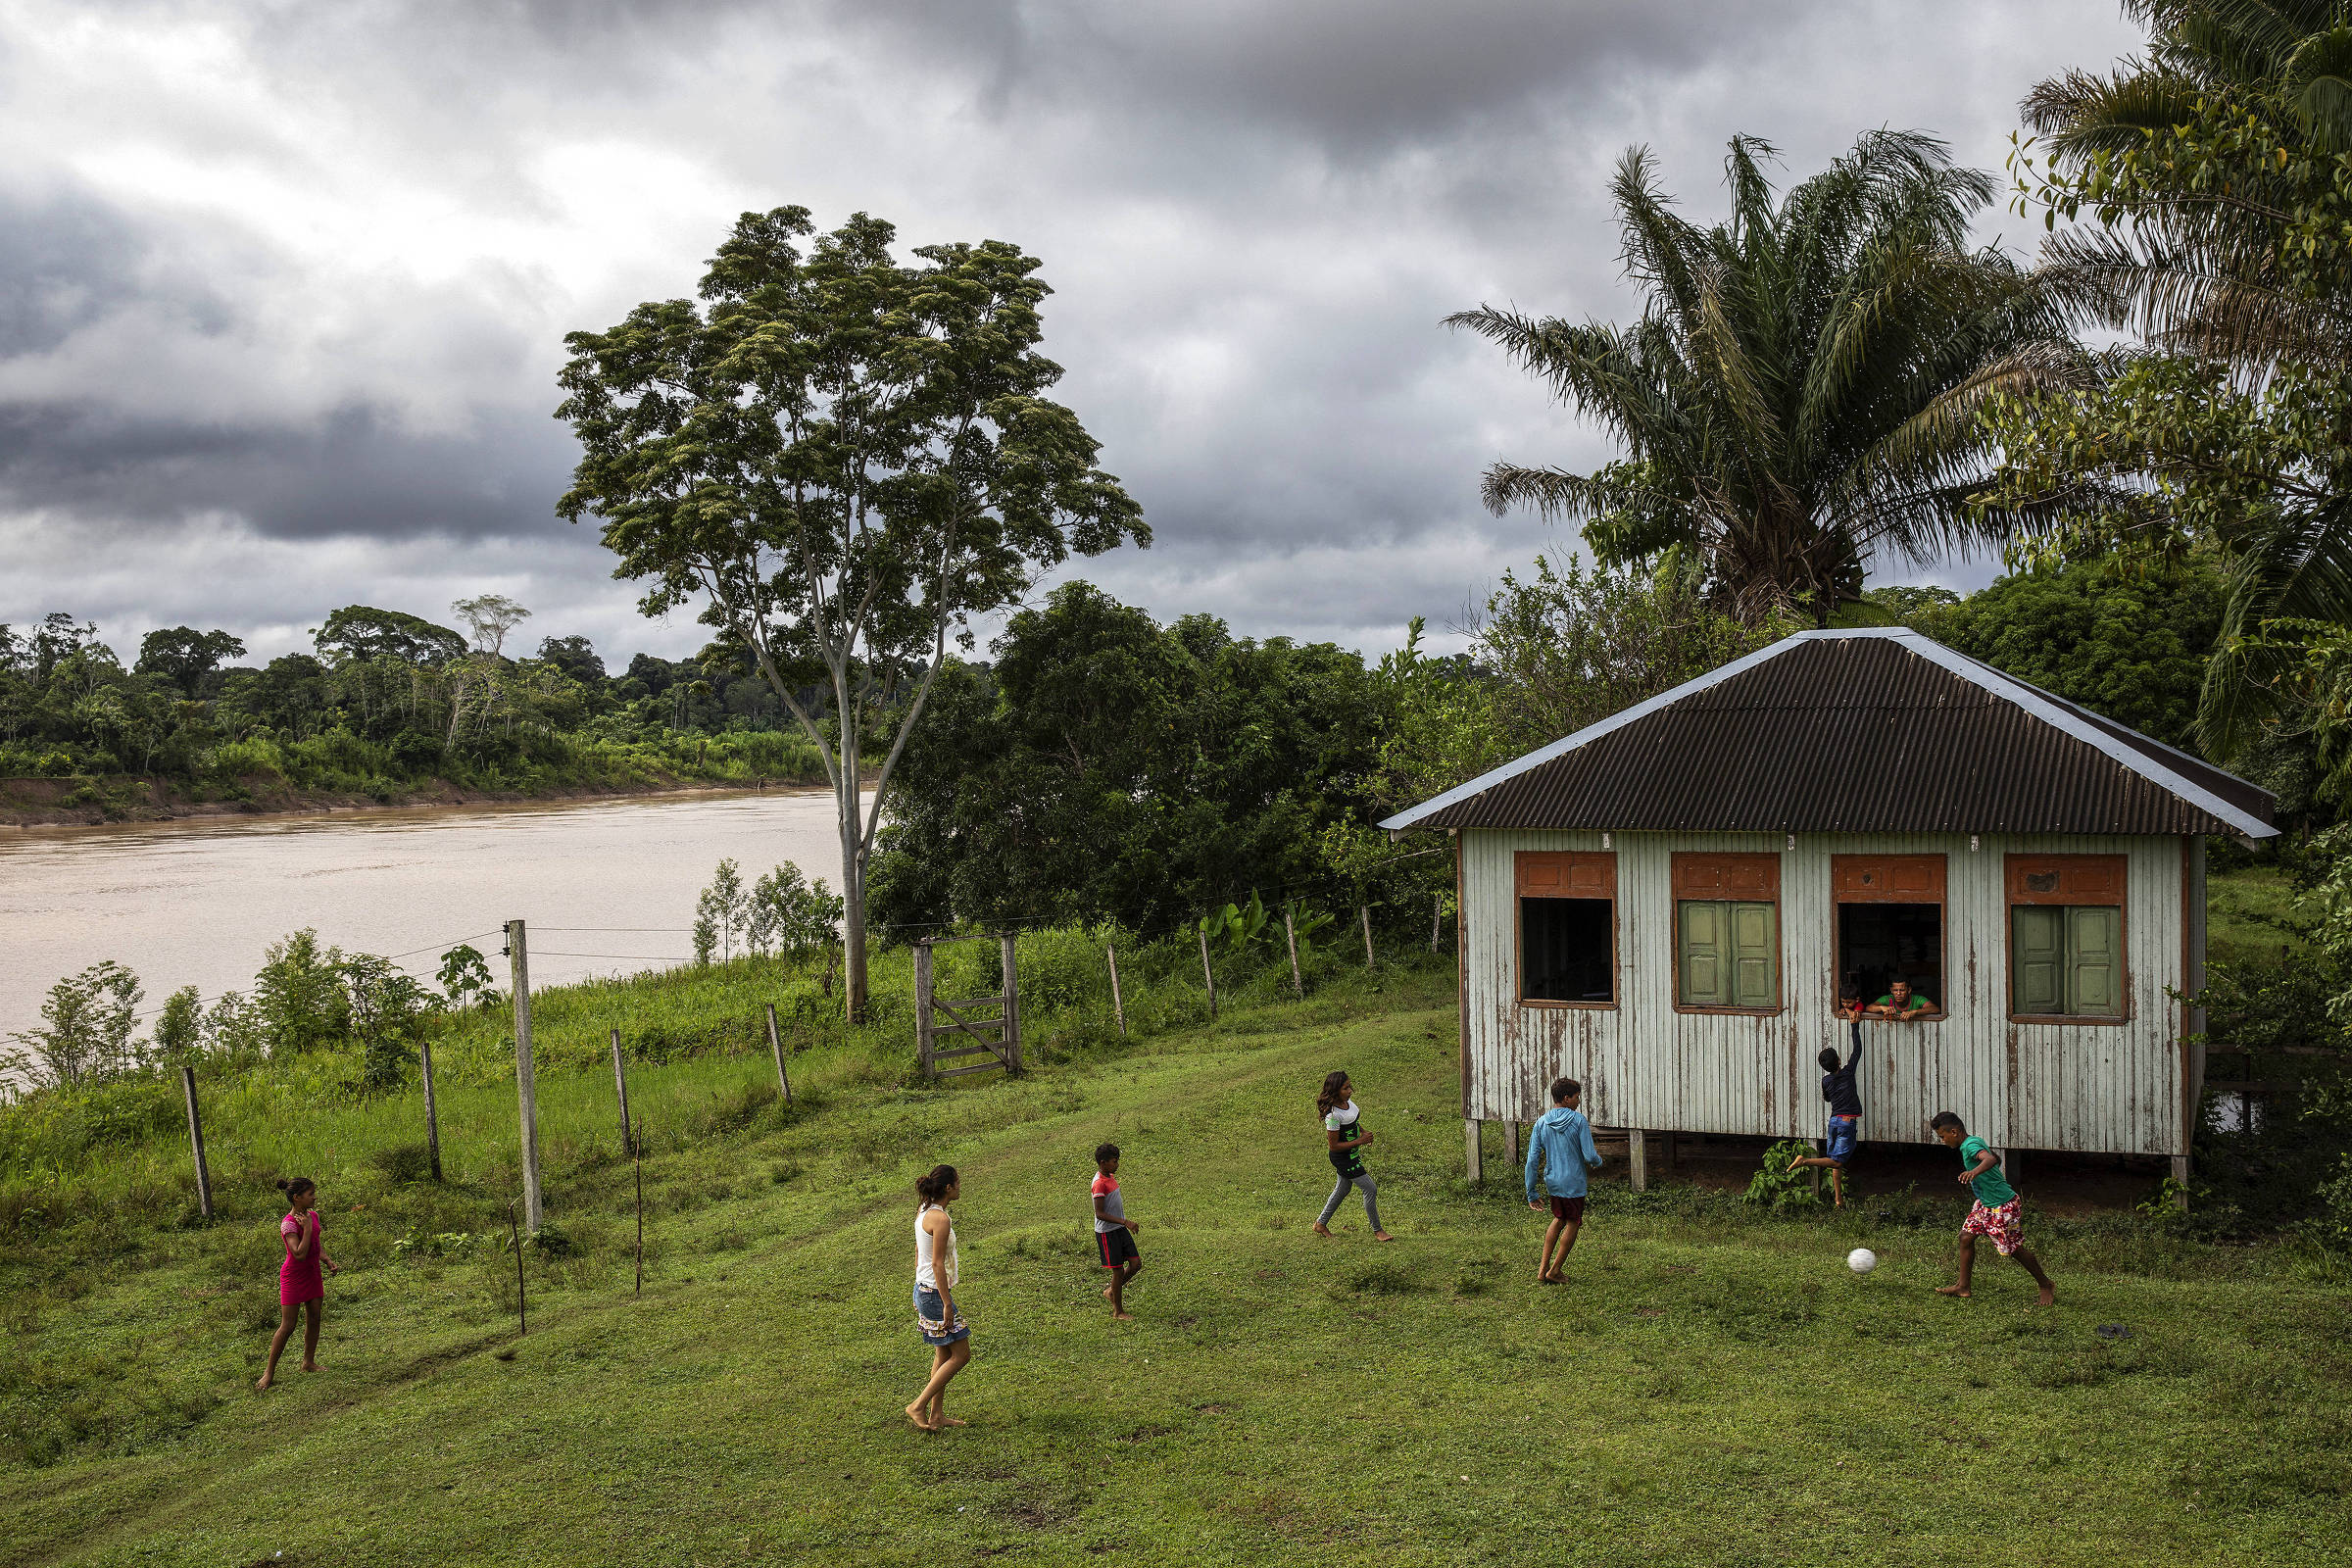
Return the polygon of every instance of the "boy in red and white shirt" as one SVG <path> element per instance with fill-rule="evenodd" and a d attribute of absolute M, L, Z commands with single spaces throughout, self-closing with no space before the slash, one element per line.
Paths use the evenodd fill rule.
<path fill-rule="evenodd" d="M 1113 1271 L 1110 1284 L 1102 1293 L 1111 1303 L 1114 1319 L 1131 1320 L 1134 1315 L 1124 1310 L 1123 1290 L 1144 1266 L 1134 1239 L 1139 1223 L 1124 1216 L 1123 1200 L 1116 1175 L 1121 1152 L 1115 1144 L 1104 1143 L 1095 1151 L 1099 1170 L 1091 1188 L 1097 1240 L 1102 1266 Z"/>

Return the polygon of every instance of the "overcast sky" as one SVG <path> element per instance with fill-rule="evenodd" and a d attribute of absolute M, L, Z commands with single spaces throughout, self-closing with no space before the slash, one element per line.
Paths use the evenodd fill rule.
<path fill-rule="evenodd" d="M 1388 648 L 1415 612 L 1445 626 L 1505 567 L 1562 544 L 1532 514 L 1493 519 L 1476 503 L 1479 472 L 1494 458 L 1586 466 L 1610 454 L 1486 347 L 1439 326 L 1445 313 L 1486 301 L 1563 315 L 1630 316 L 1602 186 L 1625 147 L 1647 142 L 1694 216 L 1717 215 L 1723 140 L 1740 130 L 1776 141 L 1797 178 L 1878 124 L 1936 130 L 1969 162 L 1998 169 L 2024 90 L 2065 65 L 2102 66 L 2135 44 L 2112 0 L 1208 0 L 1142 5 L 1090 0 L 244 0 L 244 4 L 0 1 L 0 622 L 62 609 L 94 619 L 126 659 L 154 625 L 227 626 L 263 658 L 303 647 L 327 609 L 359 601 L 445 619 L 452 598 L 496 589 L 534 609 L 523 638 L 585 632 L 608 658 L 691 652 L 707 635 L 686 615 L 647 622 L 592 532 L 553 516 L 574 451 L 552 413 L 564 332 L 611 325 L 639 300 L 687 295 L 738 212 L 799 202 L 828 228 L 858 209 L 895 221 L 906 244 L 999 237 L 1045 260 L 1048 354 L 1069 368 L 1061 390 L 1146 511 L 1157 542 L 1081 564 L 1080 572 L 1163 615 L 1209 610 L 1241 630 Z M 1984 232 L 2026 254 L 2034 232 L 1996 210 Z M 1968 584 L 1990 576 L 1981 564 L 1926 574 Z"/>

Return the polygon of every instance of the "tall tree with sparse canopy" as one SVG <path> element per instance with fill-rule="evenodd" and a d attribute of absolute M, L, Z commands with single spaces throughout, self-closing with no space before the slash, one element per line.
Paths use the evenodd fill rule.
<path fill-rule="evenodd" d="M 1048 567 L 1150 536 L 1137 506 L 1097 463 L 1098 445 L 1072 412 L 1045 397 L 1062 370 L 1037 352 L 1045 286 L 1036 260 L 998 240 L 920 247 L 909 265 L 893 257 L 894 227 L 861 214 L 819 237 L 803 207 L 743 215 L 702 280 L 699 300 L 649 301 L 609 331 L 571 334 L 561 409 L 584 448 L 560 514 L 599 517 L 619 577 L 648 580 L 645 614 L 700 602 L 702 619 L 746 653 L 822 756 L 838 804 L 850 1016 L 865 1015 L 865 868 L 898 764 L 953 637 L 969 647 L 968 618 L 1018 601 Z M 861 743 L 888 744 L 861 802 Z"/>
<path fill-rule="evenodd" d="M 1531 317 L 1486 306 L 1447 318 L 1502 347 L 1568 406 L 1617 437 L 1626 455 L 1588 474 L 1499 462 L 1487 472 L 1483 497 L 1497 514 L 1522 504 L 1576 521 L 1602 564 L 1640 564 L 1674 549 L 1704 570 L 1711 597 L 1750 625 L 1787 607 L 1823 623 L 1861 590 L 1865 564 L 1881 557 L 1919 563 L 1984 543 L 2005 529 L 2005 516 L 1970 508 L 1992 457 L 1978 415 L 1995 394 L 2074 382 L 2082 361 L 2043 284 L 1996 250 L 1969 248 L 1968 222 L 1992 195 L 1988 174 L 1951 168 L 1944 143 L 1920 132 L 1873 131 L 1825 171 L 1776 197 L 1763 166 L 1773 149 L 1755 138 L 1734 138 L 1727 163 L 1732 218 L 1707 228 L 1677 216 L 1646 149 L 1628 152 L 1613 180 L 1626 274 L 1648 295 L 1643 317 L 1630 325 Z"/>

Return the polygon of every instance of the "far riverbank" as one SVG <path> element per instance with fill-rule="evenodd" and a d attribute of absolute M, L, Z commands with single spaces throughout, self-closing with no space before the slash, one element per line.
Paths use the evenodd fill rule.
<path fill-rule="evenodd" d="M 720 780 L 669 775 L 641 782 L 591 783 L 508 792 L 459 785 L 440 779 L 375 792 L 305 789 L 284 785 L 246 790 L 236 799 L 206 798 L 165 779 L 130 776 L 0 779 L 0 828 L 65 827 L 265 816 L 319 815 L 485 807 L 821 791 L 827 788 L 822 776 Z"/>

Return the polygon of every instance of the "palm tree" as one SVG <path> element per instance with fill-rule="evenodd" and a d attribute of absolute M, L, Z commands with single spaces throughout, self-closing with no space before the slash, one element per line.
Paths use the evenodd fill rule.
<path fill-rule="evenodd" d="M 1533 318 L 1485 306 L 1447 318 L 1500 345 L 1578 414 L 1601 423 L 1628 454 L 1588 475 L 1497 463 L 1485 475 L 1483 498 L 1497 514 L 1523 503 L 1584 525 L 1584 535 L 1603 564 L 1641 563 L 1677 548 L 1699 563 L 1718 601 L 1748 623 L 1790 607 L 1825 624 L 1840 603 L 1858 597 L 1866 563 L 1887 557 L 1916 563 L 1969 551 L 2000 536 L 2013 519 L 1970 508 L 1991 465 L 1979 414 L 1992 398 L 2077 382 L 2085 365 L 2047 290 L 2004 255 L 1968 246 L 1968 222 L 1991 198 L 1990 176 L 1951 167 L 1946 145 L 1926 133 L 1879 130 L 1776 202 L 1762 166 L 1774 149 L 1754 137 L 1734 138 L 1727 162 L 1731 220 L 1703 228 L 1676 215 L 1645 148 L 1628 152 L 1612 180 L 1626 271 L 1649 296 L 1642 318 L 1630 325 Z"/>
<path fill-rule="evenodd" d="M 2057 231 L 2044 247 L 2051 281 L 2083 323 L 2133 332 L 2160 349 L 2219 359 L 2257 374 L 2283 361 L 2352 368 L 2352 249 L 2287 243 L 2315 225 L 2332 231 L 2347 215 L 2337 181 L 2352 172 L 2352 7 L 2339 0 L 2127 0 L 2123 10 L 2151 28 L 2147 54 L 2103 75 L 2077 70 L 2040 83 L 2024 100 L 2024 119 L 2049 160 L 2046 178 L 2028 187 L 2072 215 L 2090 205 L 2106 220 Z"/>
<path fill-rule="evenodd" d="M 2076 71 L 2042 83 L 2026 98 L 2025 117 L 2048 161 L 2040 176 L 2025 166 L 2027 192 L 2072 218 L 2087 208 L 2102 220 L 2057 230 L 2046 243 L 2042 275 L 2082 324 L 2135 332 L 2154 349 L 2208 362 L 2251 390 L 2293 393 L 2314 376 L 2340 411 L 2316 436 L 2301 473 L 2283 475 L 2220 532 L 2231 563 L 2230 594 L 2200 709 L 2200 739 L 2219 758 L 2240 753 L 2262 725 L 2311 710 L 2309 646 L 2352 627 L 2352 494 L 2341 454 L 2352 445 L 2352 402 L 2340 394 L 2352 374 L 2352 5 L 2342 0 L 2127 0 L 2125 11 L 2150 27 L 2147 54 L 2103 75 Z M 2229 443 L 2209 443 L 2200 454 L 2217 470 L 2233 462 Z"/>

